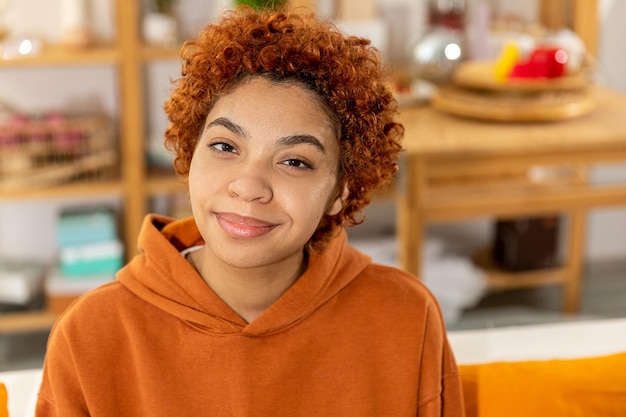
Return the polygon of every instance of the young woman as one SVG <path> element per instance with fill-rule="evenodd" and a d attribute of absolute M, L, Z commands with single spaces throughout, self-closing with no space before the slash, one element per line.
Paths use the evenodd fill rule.
<path fill-rule="evenodd" d="M 229 13 L 185 45 L 183 73 L 165 107 L 171 123 L 166 133 L 166 145 L 176 153 L 175 168 L 188 181 L 193 217 L 179 221 L 152 214 L 146 218 L 138 241 L 142 252 L 118 273 L 117 281 L 89 293 L 71 306 L 56 324 L 50 338 L 37 411 L 37 416 L 394 416 L 463 416 L 460 380 L 437 303 L 417 278 L 397 269 L 372 264 L 369 258 L 348 246 L 343 225 L 357 224 L 372 191 L 387 184 L 394 176 L 403 128 L 394 121 L 398 106 L 388 89 L 378 54 L 365 39 L 344 36 L 330 24 L 288 12 L 257 12 L 245 7 Z"/>

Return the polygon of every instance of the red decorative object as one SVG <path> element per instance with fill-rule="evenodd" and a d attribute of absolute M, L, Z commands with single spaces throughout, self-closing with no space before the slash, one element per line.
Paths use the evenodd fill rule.
<path fill-rule="evenodd" d="M 534 49 L 526 60 L 521 61 L 514 65 L 509 75 L 509 78 L 554 78 L 564 76 L 566 69 L 566 65 L 569 59 L 568 54 L 565 50 L 557 47 L 544 46 Z"/>

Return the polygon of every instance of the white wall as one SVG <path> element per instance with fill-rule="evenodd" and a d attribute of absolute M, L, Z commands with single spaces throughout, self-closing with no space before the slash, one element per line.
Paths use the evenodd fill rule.
<path fill-rule="evenodd" d="M 601 30 L 599 36 L 598 65 L 598 82 L 626 93 L 626 50 L 624 44 L 626 37 L 626 2 L 621 0 L 600 0 L 600 6 Z M 587 247 L 587 256 L 591 258 L 618 257 L 624 257 L 626 252 L 626 209 L 620 208 L 611 208 L 596 211 L 589 217 L 589 235 Z M 611 182 L 620 179 L 626 182 L 626 166 L 617 166 L 599 170 L 595 176 L 598 182 Z"/>
<path fill-rule="evenodd" d="M 25 111 L 36 112 L 58 107 L 93 108 L 114 116 L 118 110 L 115 71 L 108 65 L 93 67 L 0 69 L 0 103 L 6 103 Z M 65 206 L 94 202 L 94 200 L 54 199 L 56 200 L 0 201 L 0 256 L 34 257 L 51 260 L 55 255 L 54 241 L 54 224 L 57 213 Z M 626 92 L 626 58 L 622 43 L 626 36 L 626 1 L 601 0 L 602 19 L 598 62 L 599 82 Z M 8 26 L 14 36 L 36 36 L 53 41 L 60 38 L 59 10 L 60 0 L 12 0 L 10 10 L 2 19 Z M 590 231 L 587 253 L 592 258 L 623 256 L 626 249 L 626 210 L 622 209 L 600 210 L 590 216 Z M 148 118 L 152 121 L 146 136 L 159 138 L 165 126 L 165 120 L 161 108 L 170 87 L 168 79 L 177 76 L 179 69 L 175 61 L 151 64 L 146 72 L 149 89 Z M 403 37 L 410 42 L 423 31 L 425 0 L 377 0 L 383 17 L 405 18 L 404 22 L 393 25 L 396 31 L 403 26 L 406 32 Z M 179 10 L 183 24 L 183 35 L 189 36 L 215 15 L 217 11 L 228 5 L 228 0 L 209 2 L 205 0 L 180 0 Z M 93 30 L 100 39 L 112 39 L 114 35 L 111 0 L 91 0 Z M 437 233 L 459 233 L 482 242 L 489 237 L 489 222 L 476 222 L 470 224 L 454 225 L 454 229 L 436 228 Z M 393 205 L 386 203 L 374 208 L 368 222 L 371 227 L 393 225 Z M 509 0 L 501 1 L 501 6 L 526 16 L 532 16 L 536 10 L 533 2 Z M 597 175 L 602 180 L 614 178 L 621 173 L 608 170 Z M 119 205 L 115 199 L 99 198 L 95 202 L 103 201 Z M 403 46 L 394 45 L 396 51 L 401 51 Z M 403 35 L 395 33 L 393 39 Z"/>

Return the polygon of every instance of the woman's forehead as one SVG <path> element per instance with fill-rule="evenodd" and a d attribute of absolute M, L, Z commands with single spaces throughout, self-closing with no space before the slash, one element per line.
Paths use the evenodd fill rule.
<path fill-rule="evenodd" d="M 216 105 L 219 100 L 225 96 L 229 95 L 245 86 L 258 81 L 265 82 L 269 85 L 280 87 L 294 87 L 305 93 L 308 97 L 314 103 L 325 113 L 328 118 L 333 131 L 334 136 L 339 142 L 342 132 L 342 126 L 338 114 L 332 110 L 326 97 L 321 93 L 316 90 L 303 80 L 296 77 L 286 77 L 271 73 L 264 73 L 262 74 L 250 74 L 242 76 L 233 82 L 220 93 L 216 95 L 211 106 L 211 110 Z"/>

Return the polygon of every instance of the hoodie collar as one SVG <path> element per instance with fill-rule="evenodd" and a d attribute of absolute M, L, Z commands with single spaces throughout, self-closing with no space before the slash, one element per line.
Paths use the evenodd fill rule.
<path fill-rule="evenodd" d="M 346 232 L 342 229 L 321 253 L 310 253 L 307 271 L 276 301 L 250 324 L 246 322 L 214 293 L 197 272 L 180 253 L 183 249 L 204 243 L 193 218 L 175 221 L 167 217 L 149 214 L 144 221 L 139 238 L 140 254 L 118 273 L 118 280 L 131 291 L 144 300 L 204 331 L 223 334 L 242 333 L 253 337 L 279 332 L 301 321 L 348 285 L 370 262 L 369 258 L 348 246 Z"/>

